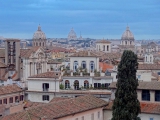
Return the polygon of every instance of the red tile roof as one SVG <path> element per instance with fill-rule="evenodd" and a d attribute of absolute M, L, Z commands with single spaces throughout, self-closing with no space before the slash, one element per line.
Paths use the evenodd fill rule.
<path fill-rule="evenodd" d="M 37 106 L 42 105 L 47 103 L 36 102 L 26 101 L 24 107 L 24 108 L 28 108 Z"/>
<path fill-rule="evenodd" d="M 160 70 L 160 64 L 139 64 L 138 66 L 138 70 Z"/>
<path fill-rule="evenodd" d="M 20 51 L 20 55 L 22 58 L 26 58 L 30 57 L 32 53 L 36 52 L 39 48 L 42 48 L 38 46 L 33 46 L 35 47 L 32 47 L 28 49 L 21 49 Z"/>
<path fill-rule="evenodd" d="M 42 73 L 28 77 L 31 78 L 59 78 L 60 72 L 49 71 L 49 72 Z M 56 76 L 56 74 L 57 74 L 57 75 Z"/>
<path fill-rule="evenodd" d="M 0 118 L 0 120 L 39 120 L 39 119 L 44 117 L 45 115 L 45 118 L 50 120 L 53 119 L 63 118 L 63 117 L 76 114 L 76 113 L 85 112 L 85 111 L 94 109 L 104 107 L 108 104 L 107 102 L 101 99 L 88 95 L 90 96 L 83 96 L 75 98 L 63 100 L 57 102 L 53 102 L 42 105 L 41 106 L 33 107 L 25 111 L 20 112 L 8 115 Z"/>
<path fill-rule="evenodd" d="M 97 43 L 106 43 L 110 44 L 111 42 L 107 40 L 103 40 L 105 39 L 95 42 Z"/>
<path fill-rule="evenodd" d="M 108 64 L 104 62 L 99 62 L 100 69 L 101 67 L 103 72 L 104 72 L 108 69 L 113 69 L 113 66 L 110 64 Z"/>
<path fill-rule="evenodd" d="M 160 114 L 160 103 L 146 102 L 140 102 L 141 110 L 142 113 L 153 114 Z M 104 108 L 107 110 L 112 110 L 113 102 L 114 101 L 110 101 L 109 104 Z"/>
<path fill-rule="evenodd" d="M 0 87 L 0 95 L 11 94 L 11 93 L 22 92 L 22 89 L 15 84 L 11 85 L 3 86 Z"/>
<path fill-rule="evenodd" d="M 158 81 L 152 81 L 150 82 L 139 82 L 139 85 L 137 89 L 141 89 L 150 90 L 160 90 L 160 82 Z M 116 89 L 116 82 L 112 82 L 109 87 L 110 88 Z"/>

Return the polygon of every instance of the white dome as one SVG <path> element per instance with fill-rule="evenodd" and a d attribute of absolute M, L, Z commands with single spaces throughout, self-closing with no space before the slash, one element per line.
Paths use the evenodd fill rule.
<path fill-rule="evenodd" d="M 134 41 L 134 36 L 130 30 L 128 26 L 127 26 L 126 30 L 123 34 L 121 38 L 121 40 L 129 40 Z"/>
<path fill-rule="evenodd" d="M 72 28 L 68 35 L 68 38 L 77 38 L 77 36 L 73 29 L 74 28 Z"/>
<path fill-rule="evenodd" d="M 33 39 L 43 39 L 41 40 L 46 39 L 46 37 L 45 32 L 44 34 L 41 30 L 41 28 L 39 24 L 38 29 L 35 33 L 34 32 Z"/>

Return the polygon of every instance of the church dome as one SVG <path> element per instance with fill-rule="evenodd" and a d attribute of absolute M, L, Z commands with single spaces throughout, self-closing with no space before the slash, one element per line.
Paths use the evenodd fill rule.
<path fill-rule="evenodd" d="M 72 29 L 74 28 L 72 28 L 68 35 L 69 40 L 70 39 L 74 38 L 72 39 L 76 39 L 77 37 L 77 36 L 74 30 Z"/>
<path fill-rule="evenodd" d="M 39 24 L 38 29 L 35 33 L 34 32 L 33 39 L 46 39 L 46 37 L 45 33 L 41 31 L 41 26 Z"/>
<path fill-rule="evenodd" d="M 134 41 L 134 36 L 130 30 L 128 26 L 127 26 L 126 30 L 122 35 L 121 40 L 130 40 Z"/>

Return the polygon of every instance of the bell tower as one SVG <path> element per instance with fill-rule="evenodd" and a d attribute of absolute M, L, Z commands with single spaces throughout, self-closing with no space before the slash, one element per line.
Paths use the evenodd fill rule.
<path fill-rule="evenodd" d="M 20 54 L 20 40 L 16 39 L 6 39 L 5 42 L 5 63 L 7 66 L 8 73 L 8 77 L 12 78 L 12 79 L 16 80 L 20 78 L 20 58 L 19 60 Z"/>

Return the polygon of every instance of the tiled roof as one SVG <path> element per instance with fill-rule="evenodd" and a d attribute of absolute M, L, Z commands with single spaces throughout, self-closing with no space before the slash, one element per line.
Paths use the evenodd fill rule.
<path fill-rule="evenodd" d="M 101 57 L 100 59 L 105 60 L 105 59 L 109 60 L 116 59 L 120 59 L 122 54 L 120 53 L 106 53 L 102 56 Z"/>
<path fill-rule="evenodd" d="M 103 72 L 104 70 L 104 72 L 108 69 L 113 69 L 113 66 L 110 64 L 108 64 L 104 62 L 99 62 L 100 69 L 101 67 Z"/>
<path fill-rule="evenodd" d="M 151 81 L 153 82 L 139 82 L 139 85 L 137 89 L 141 89 L 152 90 L 160 90 L 160 82 L 156 81 Z M 116 82 L 112 82 L 109 87 L 110 88 L 116 88 Z"/>
<path fill-rule="evenodd" d="M 43 73 L 42 73 L 28 77 L 31 78 L 59 78 L 60 73 L 58 72 L 51 71 Z M 57 74 L 59 75 L 56 75 Z"/>
<path fill-rule="evenodd" d="M 97 43 L 112 43 L 110 41 L 106 40 L 101 40 L 99 41 L 95 42 Z"/>
<path fill-rule="evenodd" d="M 77 113 L 83 112 L 88 110 L 97 109 L 95 108 L 105 107 L 108 103 L 105 101 L 101 99 L 88 95 L 90 96 L 83 96 L 75 98 L 63 100 L 55 102 L 48 103 L 40 106 L 34 107 L 31 108 L 25 111 L 20 112 L 8 115 L 0 118 L 0 120 L 39 120 L 45 116 L 45 118 L 49 120 L 54 119 L 62 118 L 66 116 L 73 115 Z"/>
<path fill-rule="evenodd" d="M 28 108 L 37 106 L 45 104 L 46 103 L 36 102 L 26 101 L 24 107 L 24 108 Z"/>
<path fill-rule="evenodd" d="M 8 66 L 4 64 L 5 63 L 0 62 L 0 68 L 6 68 Z"/>
<path fill-rule="evenodd" d="M 139 64 L 138 66 L 138 70 L 160 70 L 160 64 Z"/>
<path fill-rule="evenodd" d="M 22 89 L 16 85 L 14 83 L 13 85 L 1 86 L 0 89 L 0 95 L 9 94 L 18 92 L 22 92 Z"/>
<path fill-rule="evenodd" d="M 160 106 L 160 103 L 144 102 L 140 102 L 141 110 L 142 113 L 153 114 L 160 114 L 160 108 L 159 110 Z M 113 102 L 114 101 L 110 101 L 109 103 L 104 109 L 108 110 L 112 110 Z"/>
<path fill-rule="evenodd" d="M 22 57 L 26 58 L 30 57 L 32 53 L 36 52 L 39 48 L 42 48 L 38 46 L 35 46 L 28 49 L 21 49 L 20 54 L 21 57 L 24 58 Z"/>
<path fill-rule="evenodd" d="M 82 51 L 75 53 L 69 57 L 97 57 L 99 56 L 95 54 L 91 51 Z"/>
<path fill-rule="evenodd" d="M 0 57 L 5 57 L 5 49 L 0 49 Z"/>
<path fill-rule="evenodd" d="M 60 97 L 56 97 L 54 98 L 49 102 L 56 102 L 59 101 L 57 102 L 64 100 L 69 99 L 71 98 Z"/>

